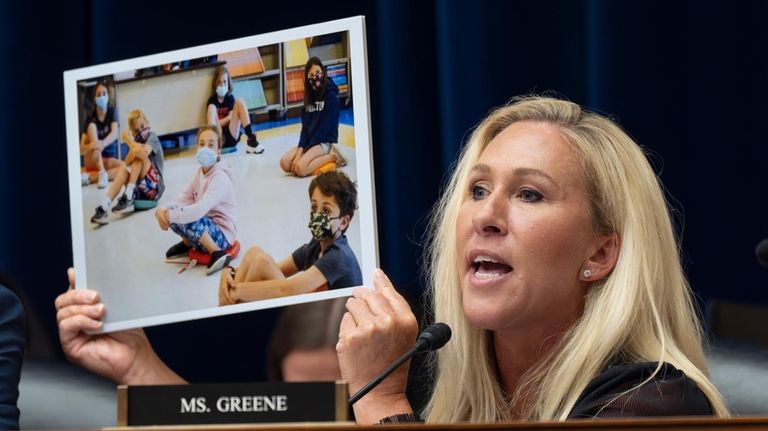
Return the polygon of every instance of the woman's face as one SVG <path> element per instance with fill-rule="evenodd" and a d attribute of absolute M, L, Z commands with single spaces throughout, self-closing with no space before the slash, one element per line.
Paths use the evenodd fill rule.
<path fill-rule="evenodd" d="M 198 141 L 198 149 L 203 147 L 207 147 L 218 153 L 220 148 L 218 136 L 214 131 L 210 130 L 206 130 L 199 134 Z"/>
<path fill-rule="evenodd" d="M 465 200 L 461 205 L 456 226 L 458 261 L 464 312 L 473 326 L 496 331 L 531 330 L 569 325 L 582 314 L 586 284 L 578 279 L 582 266 L 598 247 L 598 236 L 592 227 L 586 189 L 577 158 L 570 146 L 552 125 L 540 122 L 517 122 L 505 129 L 488 144 L 470 173 Z"/>

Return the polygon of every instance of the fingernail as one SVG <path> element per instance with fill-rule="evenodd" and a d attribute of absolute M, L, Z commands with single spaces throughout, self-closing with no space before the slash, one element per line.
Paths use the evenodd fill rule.
<path fill-rule="evenodd" d="M 97 292 L 94 291 L 90 291 L 88 294 L 88 300 L 93 301 L 95 300 L 97 296 Z"/>
<path fill-rule="evenodd" d="M 385 277 L 383 272 L 380 268 L 376 268 L 374 272 L 374 281 L 377 282 L 385 282 Z"/>

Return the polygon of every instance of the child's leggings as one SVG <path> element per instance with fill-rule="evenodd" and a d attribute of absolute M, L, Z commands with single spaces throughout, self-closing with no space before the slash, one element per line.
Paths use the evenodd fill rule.
<path fill-rule="evenodd" d="M 170 228 L 177 234 L 188 240 L 192 244 L 194 248 L 201 252 L 210 253 L 210 251 L 205 249 L 200 242 L 200 239 L 206 231 L 212 239 L 222 250 L 226 251 L 231 247 L 220 227 L 206 215 L 199 220 L 186 224 L 181 224 L 171 223 Z"/>

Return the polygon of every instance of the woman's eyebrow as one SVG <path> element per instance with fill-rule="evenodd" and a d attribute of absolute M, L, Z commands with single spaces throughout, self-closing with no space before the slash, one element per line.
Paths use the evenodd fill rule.
<path fill-rule="evenodd" d="M 541 170 L 533 168 L 527 168 L 523 167 L 521 168 L 517 168 L 513 171 L 514 175 L 519 176 L 536 176 L 541 177 L 555 184 L 558 184 L 552 177 L 545 172 Z"/>

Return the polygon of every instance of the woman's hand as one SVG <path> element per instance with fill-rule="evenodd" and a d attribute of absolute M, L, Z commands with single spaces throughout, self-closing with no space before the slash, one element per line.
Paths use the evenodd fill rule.
<path fill-rule="evenodd" d="M 343 379 L 348 382 L 350 394 L 355 393 L 414 345 L 418 330 L 418 324 L 407 302 L 394 288 L 384 273 L 377 269 L 374 275 L 374 289 L 360 288 L 354 290 L 354 296 L 347 301 L 348 312 L 343 317 L 340 328 L 339 340 L 336 347 Z M 354 405 L 355 416 L 359 424 L 377 423 L 382 418 L 396 414 L 413 412 L 405 396 L 409 362 L 406 362 Z"/>
<path fill-rule="evenodd" d="M 156 210 L 155 215 L 158 222 L 159 226 L 163 231 L 167 231 L 170 225 L 169 218 L 169 209 L 161 207 Z"/>
<path fill-rule="evenodd" d="M 182 379 L 168 368 L 156 355 L 142 329 L 136 329 L 104 334 L 88 334 L 87 331 L 95 331 L 101 329 L 106 310 L 95 290 L 74 290 L 74 271 L 69 268 L 68 275 L 70 287 L 66 292 L 58 296 L 55 303 L 60 340 L 63 351 L 69 360 L 93 372 L 120 384 L 138 384 L 183 383 Z"/>

